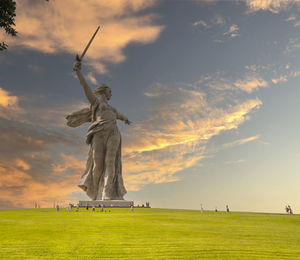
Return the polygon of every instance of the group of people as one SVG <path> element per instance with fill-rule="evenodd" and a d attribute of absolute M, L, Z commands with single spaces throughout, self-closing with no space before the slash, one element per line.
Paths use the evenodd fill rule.
<path fill-rule="evenodd" d="M 285 208 L 287 214 L 293 214 L 293 212 L 290 205 L 287 205 Z"/>
<path fill-rule="evenodd" d="M 200 204 L 200 211 L 203 212 L 204 210 L 202 204 Z M 229 206 L 227 204 L 226 207 L 226 212 L 230 212 Z M 218 210 L 216 206 L 215 208 L 215 212 L 218 212 Z"/>

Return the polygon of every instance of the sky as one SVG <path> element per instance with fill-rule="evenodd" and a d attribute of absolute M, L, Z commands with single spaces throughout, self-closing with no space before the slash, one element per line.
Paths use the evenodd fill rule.
<path fill-rule="evenodd" d="M 296 213 L 300 211 L 300 149 L 299 133 L 300 69 L 300 2 L 291 0 L 249 0 L 241 1 L 187 0 L 127 0 L 95 1 L 66 0 L 60 1 L 17 0 L 16 25 L 17 37 L 10 37 L 1 32 L 1 37 L 10 47 L 0 54 L 0 208 L 33 207 L 36 202 L 42 207 L 51 207 L 55 204 L 65 205 L 89 199 L 76 184 L 84 170 L 89 147 L 84 143 L 88 124 L 75 128 L 67 127 L 65 116 L 89 105 L 72 69 L 76 53 L 80 54 L 99 24 L 100 29 L 82 62 L 82 71 L 90 87 L 94 88 L 103 83 L 108 84 L 113 91 L 110 103 L 134 123 L 130 126 L 117 122 L 122 134 L 122 154 L 123 176 L 128 193 L 124 198 L 141 204 L 149 201 L 152 207 L 168 208 L 199 209 L 201 204 L 206 210 L 224 210 L 227 204 L 232 211 L 284 212 L 285 205 L 289 204 Z"/>

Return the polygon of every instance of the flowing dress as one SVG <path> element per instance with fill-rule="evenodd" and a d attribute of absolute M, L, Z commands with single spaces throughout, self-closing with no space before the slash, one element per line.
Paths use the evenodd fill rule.
<path fill-rule="evenodd" d="M 85 170 L 79 181 L 78 186 L 83 189 L 90 198 L 94 200 L 123 200 L 123 196 L 126 194 L 126 190 L 124 186 L 122 175 L 121 152 L 121 136 L 116 121 L 119 117 L 119 114 L 117 110 L 109 105 L 100 98 L 96 98 L 94 104 L 91 105 L 90 109 L 86 108 L 67 116 L 67 124 L 72 127 L 78 126 L 85 122 L 92 122 L 88 129 L 87 137 L 86 141 L 90 146 L 88 157 Z"/>

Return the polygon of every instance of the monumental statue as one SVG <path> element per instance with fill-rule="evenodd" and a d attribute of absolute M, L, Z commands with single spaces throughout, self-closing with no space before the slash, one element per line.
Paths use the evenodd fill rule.
<path fill-rule="evenodd" d="M 81 72 L 81 62 L 89 44 L 80 58 L 77 54 L 77 60 L 73 69 L 76 73 L 85 95 L 91 107 L 82 109 L 67 116 L 67 125 L 71 127 L 76 127 L 91 121 L 86 138 L 86 142 L 90 147 L 85 171 L 81 177 L 78 186 L 83 189 L 86 193 L 93 201 L 118 200 L 124 200 L 124 196 L 126 192 L 123 181 L 122 174 L 121 151 L 121 136 L 117 124 L 117 119 L 124 121 L 128 125 L 131 123 L 126 116 L 119 113 L 114 107 L 110 106 L 108 102 L 112 95 L 111 89 L 107 85 L 103 84 L 92 91 Z"/>

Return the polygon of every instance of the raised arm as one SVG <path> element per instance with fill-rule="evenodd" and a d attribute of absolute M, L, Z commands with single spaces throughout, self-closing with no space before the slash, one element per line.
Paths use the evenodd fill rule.
<path fill-rule="evenodd" d="M 81 62 L 79 61 L 78 60 L 75 64 L 73 69 L 76 73 L 81 85 L 83 88 L 85 95 L 90 103 L 93 104 L 95 103 L 96 98 L 92 91 L 88 85 L 85 79 L 81 73 Z"/>

